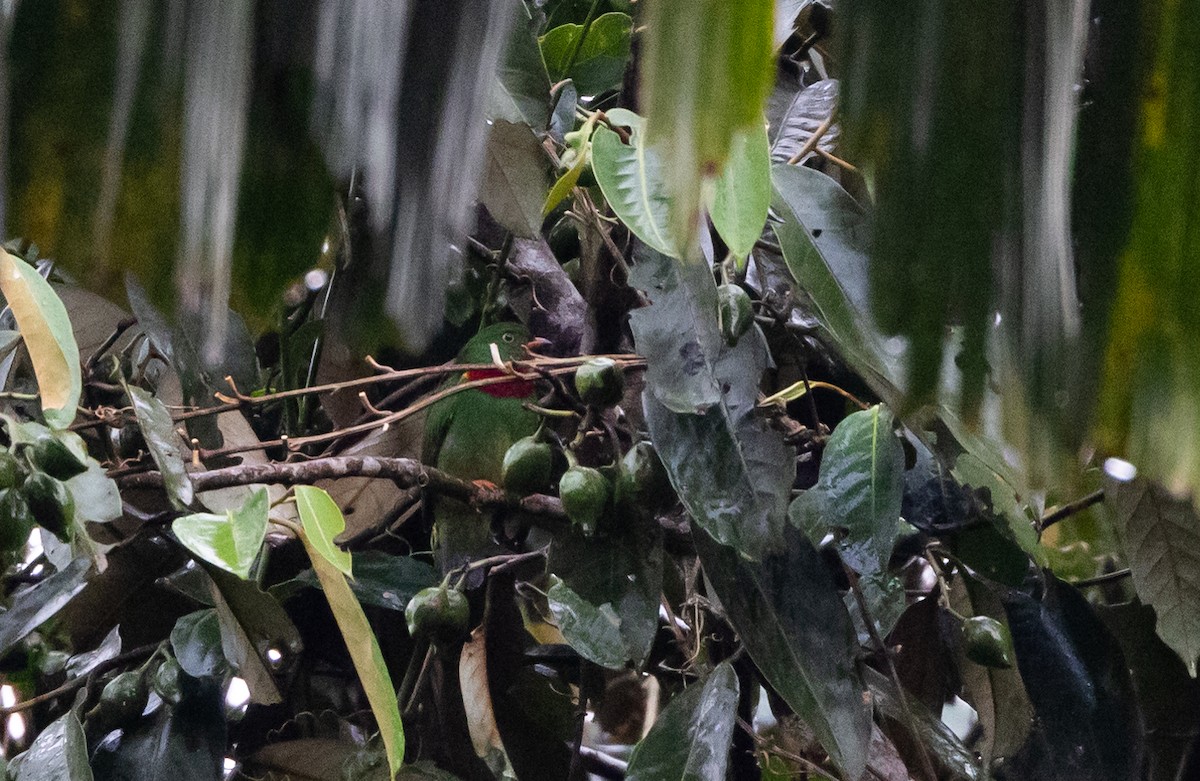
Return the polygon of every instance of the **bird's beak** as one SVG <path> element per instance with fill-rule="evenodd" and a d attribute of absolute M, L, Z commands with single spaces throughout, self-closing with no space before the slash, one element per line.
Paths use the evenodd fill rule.
<path fill-rule="evenodd" d="M 552 342 L 550 340 L 540 337 L 535 337 L 524 345 L 526 351 L 532 355 L 540 354 L 541 351 L 552 346 Z"/>

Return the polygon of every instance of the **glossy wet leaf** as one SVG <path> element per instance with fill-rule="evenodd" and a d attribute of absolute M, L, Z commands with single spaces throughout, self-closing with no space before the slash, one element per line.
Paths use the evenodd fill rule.
<path fill-rule="evenodd" d="M 895 357 L 887 351 L 870 315 L 869 306 L 869 225 L 865 210 L 843 189 L 829 177 L 806 167 L 774 164 L 772 170 L 775 195 L 772 207 L 781 220 L 773 225 L 787 267 L 795 281 L 811 298 L 819 321 L 831 346 L 880 398 L 894 407 L 902 402 Z"/>
<path fill-rule="evenodd" d="M 38 734 L 30 748 L 10 761 L 7 769 L 8 777 L 16 781 L 92 781 L 93 774 L 88 762 L 87 742 L 81 724 L 74 711 L 69 711 L 49 725 Z"/>
<path fill-rule="evenodd" d="M 977 758 L 940 718 L 906 693 L 898 692 L 891 679 L 868 666 L 864 671 L 874 706 L 899 729 L 907 734 L 909 746 L 915 739 L 921 746 L 911 748 L 912 755 L 905 758 L 911 767 L 920 767 L 920 761 L 915 752 L 926 752 L 934 766 L 943 770 L 939 778 L 945 777 L 961 781 L 973 781 L 986 778 L 984 771 L 979 767 Z"/>
<path fill-rule="evenodd" d="M 186 460 L 190 456 L 184 448 L 169 411 L 164 404 L 150 393 L 136 386 L 125 385 L 139 427 L 151 454 L 160 472 L 169 495 L 179 508 L 187 508 L 191 503 L 194 495 L 191 481 L 186 470 Z"/>
<path fill-rule="evenodd" d="M 627 656 L 620 630 L 621 620 L 611 603 L 606 602 L 595 606 L 578 595 L 560 580 L 555 580 L 547 591 L 548 604 L 555 623 L 569 644 L 584 658 L 602 667 L 613 669 L 623 669 Z"/>
<path fill-rule="evenodd" d="M 670 779 L 718 779 L 726 777 L 736 720 L 739 686 L 736 674 L 729 662 L 717 666 L 702 682 L 697 682 L 675 697 L 658 717 L 647 735 L 639 742 L 630 758 L 626 779 L 630 781 L 666 781 Z"/>
<path fill-rule="evenodd" d="M 1047 573 L 1042 598 L 1014 591 L 1004 596 L 1004 604 L 1013 638 L 1020 673 L 1038 719 L 1038 726 L 1012 769 L 1020 778 L 1033 778 L 1108 781 L 1131 781 L 1138 778 L 1144 743 L 1140 727 L 1140 715 L 1126 661 L 1118 645 L 1081 594 Z"/>
<path fill-rule="evenodd" d="M 207 608 L 180 617 L 171 632 L 170 641 L 173 654 L 184 671 L 193 677 L 223 676 L 230 666 L 222 651 L 221 632 L 220 623 L 215 609 Z"/>
<path fill-rule="evenodd" d="M 699 264 L 680 264 L 647 247 L 640 247 L 635 253 L 636 262 L 631 271 L 630 284 L 645 292 L 652 305 L 631 311 L 630 322 L 638 352 L 647 358 L 647 384 L 655 399 L 674 412 L 691 413 L 703 411 L 719 402 L 721 397 L 714 366 L 725 346 L 717 321 L 718 299 L 712 275 Z"/>
<path fill-rule="evenodd" d="M 823 79 L 809 85 L 801 87 L 792 92 L 781 92 L 778 85 L 769 103 L 768 116 L 771 121 L 770 132 L 770 160 L 774 163 L 786 163 L 804 147 L 812 136 L 826 121 L 836 107 L 838 83 L 835 79 Z M 828 152 L 833 152 L 840 131 L 834 124 L 826 130 L 815 145 Z M 815 152 L 811 151 L 800 162 Z"/>
<path fill-rule="evenodd" d="M 785 528 L 782 550 L 757 562 L 748 561 L 731 548 L 718 544 L 705 534 L 693 533 L 703 570 L 727 617 L 760 672 L 787 704 L 813 728 L 818 741 L 848 778 L 859 778 L 865 766 L 871 729 L 871 713 L 855 661 L 858 647 L 846 609 L 818 553 L 798 530 Z"/>
<path fill-rule="evenodd" d="M 346 576 L 352 576 L 352 559 L 350 553 L 336 546 L 333 540 L 345 530 L 345 521 L 340 509 L 329 494 L 322 489 L 312 486 L 297 486 L 295 490 L 296 502 L 307 540 L 314 550 L 318 551 L 331 564 Z"/>
<path fill-rule="evenodd" d="M 75 418 L 82 387 L 79 352 L 66 309 L 48 282 L 30 265 L 6 252 L 0 251 L 0 290 L 12 312 L 33 364 L 43 415 L 50 426 L 57 429 L 66 428 Z"/>
<path fill-rule="evenodd" d="M 121 651 L 121 639 L 118 626 L 114 626 L 112 630 L 108 632 L 98 646 L 91 651 L 75 654 L 68 660 L 66 670 L 69 677 L 76 677 L 88 673 L 98 665 L 118 655 Z"/>
<path fill-rule="evenodd" d="M 0 614 L 0 658 L 6 655 L 31 632 L 53 616 L 77 594 L 84 588 L 86 576 L 90 568 L 90 560 L 83 558 L 72 561 L 62 570 L 29 587 L 17 591 L 12 597 L 7 610 Z"/>
<path fill-rule="evenodd" d="M 1191 500 L 1175 498 L 1160 486 L 1141 477 L 1128 482 L 1106 481 L 1105 498 L 1111 507 L 1137 594 L 1142 602 L 1155 609 L 1157 632 L 1164 642 L 1179 655 L 1191 675 L 1195 677 L 1200 656 L 1200 519 Z"/>
<path fill-rule="evenodd" d="M 394 775 L 403 764 L 405 735 L 393 684 L 376 637 L 348 583 L 343 569 L 329 560 L 324 552 L 318 549 L 305 533 L 301 538 L 347 648 L 381 734 L 386 750 L 390 771 Z M 322 495 L 332 504 L 332 500 L 322 491 Z"/>
<path fill-rule="evenodd" d="M 765 125 L 760 124 L 742 130 L 734 136 L 728 159 L 716 182 L 715 193 L 710 209 L 712 221 L 722 239 L 740 263 L 744 263 L 755 243 L 761 236 L 767 217 L 772 195 L 770 160 Z"/>
<path fill-rule="evenodd" d="M 643 9 L 640 19 L 645 25 L 639 62 L 639 103 L 647 118 L 648 142 L 663 154 L 665 191 L 671 196 L 670 234 L 676 246 L 690 246 L 696 229 L 703 180 L 715 176 L 726 163 L 736 134 L 761 122 L 762 112 L 774 78 L 773 45 L 774 2 L 770 0 L 744 0 L 733 14 L 722 0 L 697 0 L 687 4 L 653 0 Z"/>
<path fill-rule="evenodd" d="M 224 515 L 197 513 L 178 518 L 172 524 L 172 532 L 187 549 L 201 559 L 243 578 L 247 578 L 262 546 L 268 523 L 268 498 L 266 489 L 258 489 L 251 494 L 240 509 L 227 511 Z"/>
<path fill-rule="evenodd" d="M 551 184 L 547 172 L 549 162 L 545 152 L 529 126 L 496 119 L 491 126 L 485 148 L 484 168 L 479 197 L 495 220 L 517 236 L 528 238 L 538 236 L 542 222 L 542 207 Z"/>
<path fill-rule="evenodd" d="M 575 531 L 562 532 L 555 537 L 550 549 L 547 568 L 563 581 L 548 594 L 555 622 L 566 638 L 584 656 L 602 666 L 620 668 L 628 662 L 641 666 L 651 651 L 658 629 L 659 604 L 661 599 L 664 555 L 660 539 L 631 524 L 632 528 L 591 539 Z"/>
<path fill-rule="evenodd" d="M 567 23 L 550 29 L 540 40 L 541 51 L 552 82 L 558 82 L 566 78 L 571 78 L 582 95 L 594 95 L 620 86 L 629 56 L 633 21 L 627 14 L 612 12 L 599 15 L 592 22 L 582 40 L 584 25 Z"/>
<path fill-rule="evenodd" d="M 829 529 L 844 530 L 845 536 L 839 536 L 837 545 L 846 563 L 861 574 L 872 575 L 885 571 L 899 528 L 903 487 L 904 455 L 899 441 L 893 433 L 893 419 L 890 411 L 881 404 L 847 415 L 834 429 L 823 452 L 818 483 L 795 499 L 788 510 L 791 521 L 808 533 L 811 540 L 817 544 Z"/>
<path fill-rule="evenodd" d="M 593 172 L 606 201 L 623 224 L 641 240 L 662 254 L 681 258 L 680 243 L 671 235 L 668 225 L 669 215 L 668 197 L 664 188 L 664 166 L 659 151 L 645 147 L 645 121 L 628 111 L 615 116 L 609 111 L 609 121 L 630 124 L 630 144 L 623 143 L 619 135 L 606 127 L 597 127 L 592 137 Z"/>
<path fill-rule="evenodd" d="M 106 470 L 93 459 L 89 459 L 86 471 L 69 479 L 65 482 L 75 501 L 77 521 L 89 521 L 97 523 L 106 523 L 120 517 L 122 513 L 121 496 L 116 482 L 108 476 Z"/>

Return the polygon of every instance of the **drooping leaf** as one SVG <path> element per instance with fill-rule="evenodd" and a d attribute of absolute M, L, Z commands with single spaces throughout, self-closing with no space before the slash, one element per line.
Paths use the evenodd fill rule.
<path fill-rule="evenodd" d="M 194 495 L 192 485 L 186 470 L 186 454 L 181 446 L 180 437 L 176 430 L 169 411 L 164 404 L 148 392 L 135 386 L 126 385 L 126 390 L 142 433 L 150 453 L 159 469 L 169 495 L 179 508 L 187 508 L 191 503 Z"/>
<path fill-rule="evenodd" d="M 892 681 L 886 676 L 868 666 L 864 671 L 874 705 L 907 740 L 900 740 L 901 736 L 892 731 L 892 740 L 899 745 L 911 745 L 913 756 L 906 757 L 907 763 L 915 768 L 921 765 L 917 753 L 925 754 L 940 772 L 937 778 L 948 778 L 957 781 L 973 781 L 986 777 L 975 756 L 940 718 L 904 692 L 897 691 Z"/>
<path fill-rule="evenodd" d="M 424 588 L 438 584 L 439 580 L 433 567 L 410 556 L 391 555 L 375 551 L 366 551 L 352 554 L 354 578 L 349 585 L 361 603 L 392 610 L 403 611 L 411 597 Z M 315 572 L 309 568 L 296 577 L 297 581 L 311 586 L 320 587 Z"/>
<path fill-rule="evenodd" d="M 345 521 L 340 509 L 326 491 L 313 486 L 296 486 L 295 492 L 298 511 L 309 543 L 331 564 L 348 577 L 352 577 L 352 559 L 350 553 L 336 546 L 333 540 L 345 530 Z"/>
<path fill-rule="evenodd" d="M 542 223 L 542 209 L 550 183 L 547 172 L 548 159 L 541 145 L 527 125 L 497 120 L 491 126 L 485 150 L 485 163 L 479 198 L 496 221 L 517 236 L 529 238 L 538 236 Z"/>
<path fill-rule="evenodd" d="M 689 247 L 696 230 L 702 181 L 717 174 L 726 163 L 736 132 L 758 125 L 773 81 L 773 0 L 748 0 L 739 4 L 735 14 L 720 0 L 700 0 L 685 4 L 656 0 L 647 3 L 641 18 L 645 25 L 639 71 L 639 103 L 647 113 L 649 142 L 663 154 L 666 191 L 671 197 L 670 233 L 676 246 Z"/>
<path fill-rule="evenodd" d="M 228 737 L 223 693 L 220 682 L 212 679 L 196 679 L 183 674 L 180 681 L 181 699 L 177 706 L 163 706 L 151 716 L 126 729 L 115 747 L 107 744 L 97 752 L 93 763 L 97 781 L 208 781 L 222 777 Z"/>
<path fill-rule="evenodd" d="M 903 490 L 904 454 L 899 441 L 892 432 L 892 415 L 882 404 L 847 415 L 835 428 L 822 455 L 818 483 L 795 499 L 789 510 L 790 521 L 806 531 L 817 544 L 829 528 L 843 529 L 847 534 L 837 542 L 845 562 L 862 575 L 874 575 L 885 571 L 900 527 L 900 514 Z"/>
<path fill-rule="evenodd" d="M 275 674 L 283 674 L 299 660 L 303 645 L 298 631 L 280 604 L 270 595 L 264 592 L 252 581 L 248 581 L 210 564 L 202 564 L 209 577 L 208 591 L 219 620 L 222 652 L 241 678 L 245 680 L 253 703 L 274 704 L 282 701 L 282 693 Z"/>
<path fill-rule="evenodd" d="M 585 30 L 584 25 L 567 23 L 550 29 L 540 40 L 541 51 L 552 82 L 558 82 L 566 78 L 572 79 L 581 94 L 591 96 L 620 86 L 630 53 L 633 20 L 626 14 L 611 12 L 597 16 Z"/>
<path fill-rule="evenodd" d="M 556 579 L 547 591 L 547 598 L 554 621 L 570 645 L 586 659 L 602 667 L 613 669 L 623 669 L 627 656 L 620 631 L 621 620 L 611 603 L 606 602 L 598 606 L 592 604 L 578 595 L 560 580 Z"/>
<path fill-rule="evenodd" d="M 647 384 L 656 400 L 674 412 L 691 413 L 703 411 L 719 402 L 721 395 L 712 366 L 719 357 L 724 343 L 717 321 L 718 300 L 712 275 L 699 264 L 680 264 L 647 247 L 640 247 L 635 252 L 636 262 L 631 270 L 630 284 L 644 291 L 653 305 L 630 311 L 630 322 L 638 352 L 647 358 Z"/>
<path fill-rule="evenodd" d="M 515 772 L 505 751 L 492 701 L 487 661 L 487 635 L 483 626 L 474 629 L 468 642 L 464 643 L 459 660 L 459 687 L 462 692 L 468 730 L 475 753 L 501 781 L 516 781 Z"/>
<path fill-rule="evenodd" d="M 1140 727 L 1140 714 L 1125 660 L 1119 647 L 1078 591 L 1047 573 L 1042 598 L 1013 590 L 1003 597 L 1021 676 L 1039 721 L 1023 752 L 1009 765 L 1014 778 L 1042 778 L 1057 781 L 1132 781 L 1138 777 L 1144 743 Z"/>
<path fill-rule="evenodd" d="M 1158 636 L 1179 655 L 1191 675 L 1195 678 L 1200 657 L 1200 517 L 1191 501 L 1174 497 L 1160 486 L 1142 477 L 1126 482 L 1107 480 L 1105 487 L 1105 499 L 1111 506 L 1136 591 L 1142 602 L 1154 608 Z"/>
<path fill-rule="evenodd" d="M 765 125 L 760 124 L 740 131 L 734 136 L 728 160 L 716 182 L 715 192 L 710 211 L 714 225 L 731 252 L 742 264 L 761 235 L 767 219 L 772 193 L 770 162 Z"/>
<path fill-rule="evenodd" d="M 0 659 L 7 654 L 32 631 L 52 617 L 85 587 L 85 578 L 90 568 L 90 562 L 85 557 L 71 561 L 65 568 L 34 585 L 19 591 L 13 596 L 8 610 L 0 614 Z"/>
<path fill-rule="evenodd" d="M 7 766 L 7 777 L 19 781 L 92 781 L 93 774 L 88 762 L 87 742 L 80 722 L 73 709 L 57 719 L 40 732 L 28 750 L 12 759 Z"/>
<path fill-rule="evenodd" d="M 643 404 L 651 437 L 676 490 L 694 520 L 721 543 L 730 545 L 755 558 L 777 542 L 794 474 L 791 452 L 779 436 L 754 415 L 758 384 L 769 358 L 759 331 L 751 331 L 732 348 L 722 342 L 716 324 L 715 288 L 704 269 L 695 264 L 678 264 L 652 251 L 641 255 L 636 274 L 655 304 L 634 314 L 631 321 L 638 349 L 650 356 L 650 366 L 661 360 L 667 371 L 649 371 Z M 710 398 L 713 388 L 719 391 L 716 402 L 699 414 L 689 404 Z"/>
<path fill-rule="evenodd" d="M 118 626 L 113 627 L 95 649 L 74 655 L 67 662 L 66 670 L 69 677 L 78 677 L 89 672 L 101 663 L 118 655 L 121 651 L 121 639 Z"/>
<path fill-rule="evenodd" d="M 74 420 L 82 389 L 82 382 L 78 348 L 65 307 L 48 282 L 30 265 L 6 252 L 0 251 L 0 290 L 12 312 L 31 359 L 37 380 L 42 410 L 48 424 L 55 429 L 65 429 Z"/>
<path fill-rule="evenodd" d="M 775 193 L 773 208 L 781 220 L 773 226 L 788 268 L 796 282 L 812 300 L 819 321 L 832 347 L 878 396 L 895 409 L 902 401 L 894 357 L 885 348 L 869 314 L 868 262 L 869 227 L 864 209 L 843 189 L 827 176 L 806 167 L 777 164 L 771 167 Z"/>
<path fill-rule="evenodd" d="M 726 777 L 736 720 L 739 686 L 736 674 L 729 662 L 724 662 L 709 674 L 702 683 L 695 683 L 683 693 L 676 696 L 658 717 L 650 731 L 636 746 L 630 760 L 626 778 L 630 781 L 666 781 L 670 779 L 718 779 Z"/>
<path fill-rule="evenodd" d="M 265 488 L 252 493 L 240 509 L 227 511 L 224 515 L 197 513 L 178 518 L 172 524 L 172 531 L 182 544 L 197 557 L 243 578 L 247 578 L 261 548 L 268 524 L 268 497 Z"/>
<path fill-rule="evenodd" d="M 668 197 L 664 189 L 663 162 L 658 151 L 645 147 L 645 121 L 630 111 L 608 111 L 609 121 L 630 127 L 630 144 L 623 143 L 619 135 L 606 127 L 597 127 L 592 137 L 593 172 L 605 199 L 624 225 L 645 243 L 664 255 L 681 258 L 680 246 L 668 229 L 669 214 Z"/>
<path fill-rule="evenodd" d="M 193 677 L 223 676 L 230 666 L 222 651 L 221 632 L 220 624 L 216 610 L 211 608 L 206 608 L 180 617 L 171 632 L 170 639 L 173 653 L 184 671 Z"/>
<path fill-rule="evenodd" d="M 695 530 L 694 539 L 705 574 L 728 619 L 764 677 L 795 712 L 811 726 L 823 748 L 849 778 L 859 778 L 865 766 L 871 729 L 871 715 L 855 660 L 858 648 L 846 609 L 818 553 L 800 531 L 786 527 L 781 550 L 759 562 L 749 562 L 731 548 L 717 544 L 708 535 Z"/>
<path fill-rule="evenodd" d="M 305 533 L 301 537 L 347 648 L 381 734 L 386 750 L 390 771 L 394 776 L 403 764 L 405 737 L 394 687 L 376 637 L 348 583 L 343 569 L 332 562 L 324 551 L 317 548 Z"/>
<path fill-rule="evenodd" d="M 491 92 L 487 113 L 490 120 L 502 119 L 512 123 L 523 122 L 536 130 L 545 129 L 548 120 L 551 84 L 539 48 L 537 39 L 527 18 L 520 18 L 514 23 L 505 53 L 497 67 L 497 78 Z"/>

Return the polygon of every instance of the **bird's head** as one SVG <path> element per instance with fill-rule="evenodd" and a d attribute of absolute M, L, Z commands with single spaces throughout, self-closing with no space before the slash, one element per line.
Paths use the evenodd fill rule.
<path fill-rule="evenodd" d="M 465 344 L 457 358 L 458 363 L 489 363 L 493 360 L 490 345 L 495 343 L 501 362 L 520 360 L 528 357 L 526 347 L 531 339 L 528 329 L 522 323 L 512 322 L 503 322 L 490 325 L 482 329 Z"/>

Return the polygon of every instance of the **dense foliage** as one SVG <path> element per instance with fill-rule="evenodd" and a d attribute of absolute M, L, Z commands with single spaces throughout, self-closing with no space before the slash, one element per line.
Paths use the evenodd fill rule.
<path fill-rule="evenodd" d="M 330 0 L 295 11 L 270 2 L 201 3 L 155 22 L 149 0 L 21 5 L 10 19 L 14 116 L 11 225 L 21 234 L 0 255 L 0 543 L 4 582 L 0 666 L 6 778 L 39 779 L 787 779 L 1187 779 L 1200 774 L 1200 527 L 1195 429 L 1193 243 L 1197 11 L 1192 3 L 1068 2 L 1045 8 L 932 2 L 900 20 L 892 3 L 745 0 L 734 14 L 719 0 L 551 0 L 502 3 L 400 3 L 413 17 Z M 231 49 L 227 62 L 186 58 L 182 72 L 146 42 L 187 19 L 199 53 Z M 116 65 L 116 79 L 66 60 L 71 45 Z M 40 35 L 57 45 L 38 74 L 26 59 Z M 387 61 L 390 37 L 408 30 L 411 48 Z M 225 150 L 197 145 L 197 128 L 231 144 Z"/>

